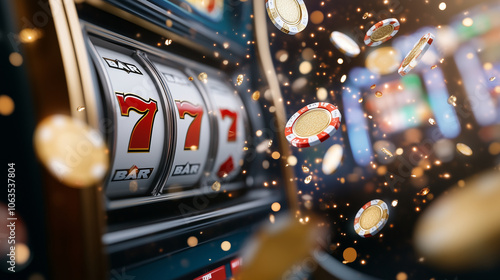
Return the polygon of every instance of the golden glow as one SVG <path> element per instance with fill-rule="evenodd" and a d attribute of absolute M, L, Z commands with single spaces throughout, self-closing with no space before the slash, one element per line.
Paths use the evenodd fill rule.
<path fill-rule="evenodd" d="M 462 22 L 463 25 L 467 27 L 469 27 L 473 25 L 473 20 L 471 18 L 467 17 L 468 18 L 464 18 Z"/>
<path fill-rule="evenodd" d="M 302 166 L 302 170 L 304 173 L 308 173 L 310 171 L 308 167 L 304 165 Z"/>
<path fill-rule="evenodd" d="M 245 77 L 241 74 L 240 73 L 237 77 L 236 81 L 236 85 L 240 86 L 243 82 L 244 78 Z"/>
<path fill-rule="evenodd" d="M 288 165 L 293 166 L 295 166 L 296 165 L 298 161 L 296 157 L 292 155 L 290 155 L 287 159 L 287 161 Z"/>
<path fill-rule="evenodd" d="M 315 24 L 319 24 L 323 22 L 324 18 L 324 16 L 322 12 L 317 10 L 318 11 L 314 11 L 310 14 L 310 18 L 311 22 Z"/>
<path fill-rule="evenodd" d="M 216 191 L 220 191 L 221 185 L 222 184 L 218 181 L 216 181 L 212 184 L 211 188 L 212 190 L 218 192 Z"/>
<path fill-rule="evenodd" d="M 317 96 L 318 100 L 323 101 L 325 101 L 326 100 L 328 96 L 328 92 L 327 91 L 324 87 L 320 87 L 317 91 Z"/>
<path fill-rule="evenodd" d="M 351 247 L 349 247 L 345 249 L 343 253 L 343 257 L 345 261 L 345 262 L 350 263 L 355 261 L 357 257 L 357 253 L 355 249 Z"/>
<path fill-rule="evenodd" d="M 20 53 L 14 52 L 9 55 L 9 62 L 14 66 L 18 67 L 22 65 L 23 61 L 23 58 Z"/>
<path fill-rule="evenodd" d="M 208 82 L 208 76 L 206 72 L 202 72 L 198 75 L 198 79 L 203 82 L 206 83 Z"/>
<path fill-rule="evenodd" d="M 276 212 L 280 211 L 281 207 L 280 203 L 276 202 L 274 202 L 271 206 L 272 211 Z"/>
<path fill-rule="evenodd" d="M 106 175 L 109 163 L 106 146 L 99 132 L 95 131 L 82 122 L 64 115 L 53 115 L 43 120 L 37 126 L 35 130 L 34 137 L 35 150 L 40 160 L 55 177 L 68 186 L 80 188 L 84 187 L 88 187 L 100 181 Z"/>
<path fill-rule="evenodd" d="M 404 272 L 399 272 L 396 276 L 396 280 L 406 280 L 408 279 L 408 275 Z"/>
<path fill-rule="evenodd" d="M 260 91 L 255 91 L 252 95 L 252 99 L 255 101 L 259 100 L 260 96 Z"/>
<path fill-rule="evenodd" d="M 300 73 L 305 75 L 306 74 L 310 73 L 312 69 L 312 66 L 310 62 L 308 61 L 304 61 L 299 65 L 299 69 Z"/>
<path fill-rule="evenodd" d="M 198 245 L 198 239 L 194 236 L 192 236 L 187 239 L 187 243 L 189 247 L 194 247 Z"/>
<path fill-rule="evenodd" d="M 136 180 L 131 180 L 133 181 L 130 181 L 129 186 L 129 190 L 132 194 L 133 193 L 137 192 L 138 188 L 138 182 Z"/>
<path fill-rule="evenodd" d="M 276 160 L 280 158 L 281 155 L 280 154 L 278 151 L 274 151 L 271 156 L 272 156 L 272 158 Z"/>
<path fill-rule="evenodd" d="M 277 60 L 278 59 L 281 62 L 285 62 L 288 58 L 288 52 L 285 50 L 281 50 L 277 52 L 276 52 L 275 56 Z"/>
<path fill-rule="evenodd" d="M 231 248 L 231 243 L 229 241 L 225 241 L 221 243 L 221 249 L 224 251 L 229 251 Z"/>
<path fill-rule="evenodd" d="M 41 32 L 36 29 L 26 28 L 22 30 L 21 30 L 19 34 L 19 38 L 22 43 L 29 43 L 33 42 L 37 40 L 41 37 Z"/>
<path fill-rule="evenodd" d="M 312 175 L 307 176 L 304 180 L 305 185 L 306 184 L 309 184 L 312 180 Z"/>
<path fill-rule="evenodd" d="M 17 243 L 15 247 L 16 260 L 16 264 L 18 265 L 22 265 L 26 263 L 29 260 L 30 256 L 30 250 L 28 246 L 26 244 L 22 243 Z"/>
<path fill-rule="evenodd" d="M 468 146 L 465 144 L 461 143 L 457 143 L 456 146 L 457 150 L 462 154 L 466 156 L 471 156 L 473 153 L 472 149 Z"/>
<path fill-rule="evenodd" d="M 14 110 L 15 106 L 14 102 L 12 98 L 6 95 L 0 95 L 0 115 L 2 115 L 7 116 L 12 114 Z"/>
<path fill-rule="evenodd" d="M 489 153 L 493 155 L 496 155 L 500 154 L 500 143 L 498 142 L 494 142 L 490 144 L 488 148 Z"/>

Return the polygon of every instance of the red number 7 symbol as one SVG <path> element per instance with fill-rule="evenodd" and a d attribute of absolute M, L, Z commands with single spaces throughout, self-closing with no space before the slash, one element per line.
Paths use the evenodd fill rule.
<path fill-rule="evenodd" d="M 195 105 L 187 101 L 179 101 L 175 100 L 179 113 L 179 118 L 184 119 L 186 114 L 194 118 L 189 127 L 187 131 L 185 141 L 184 150 L 197 150 L 199 145 L 201 126 L 202 119 L 203 113 L 203 107 L 199 105 Z"/>
<path fill-rule="evenodd" d="M 228 142 L 232 142 L 236 141 L 237 137 L 237 119 L 238 115 L 237 112 L 231 111 L 227 109 L 220 109 L 220 111 L 222 119 L 224 119 L 227 117 L 231 118 L 232 120 L 232 122 L 229 128 L 227 140 Z"/>
<path fill-rule="evenodd" d="M 143 115 L 136 123 L 132 131 L 129 142 L 128 152 L 149 152 L 154 119 L 157 112 L 157 102 L 151 98 L 147 101 L 138 96 L 131 94 L 126 94 L 119 92 L 115 92 L 120 107 L 121 115 L 128 118 L 131 110 Z"/>

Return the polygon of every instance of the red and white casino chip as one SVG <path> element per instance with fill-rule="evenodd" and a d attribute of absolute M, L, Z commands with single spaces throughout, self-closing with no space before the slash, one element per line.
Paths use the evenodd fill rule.
<path fill-rule="evenodd" d="M 374 199 L 367 203 L 361 208 L 360 208 L 355 217 L 354 224 L 354 229 L 358 235 L 364 238 L 371 237 L 375 235 L 384 227 L 387 222 L 389 215 L 388 208 L 387 204 L 383 201 L 378 199 Z"/>
<path fill-rule="evenodd" d="M 398 72 L 402 77 L 409 73 L 412 69 L 416 67 L 418 63 L 434 41 L 435 37 L 432 33 L 427 33 L 416 43 L 412 49 L 406 56 L 402 62 L 399 68 Z"/>
<path fill-rule="evenodd" d="M 367 32 L 364 39 L 364 43 L 368 46 L 374 47 L 379 45 L 389 40 L 395 36 L 399 32 L 400 25 L 399 21 L 395 18 L 390 18 L 381 21 L 372 26 Z"/>
<path fill-rule="evenodd" d="M 285 130 L 285 135 L 287 139 L 293 146 L 301 148 L 314 146 L 324 141 L 335 134 L 335 132 L 339 129 L 341 120 L 341 114 L 337 107 L 327 102 L 315 102 L 304 107 L 294 114 L 287 122 Z"/>

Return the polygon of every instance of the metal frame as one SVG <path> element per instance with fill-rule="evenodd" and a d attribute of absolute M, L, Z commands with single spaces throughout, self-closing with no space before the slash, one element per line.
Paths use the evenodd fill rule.
<path fill-rule="evenodd" d="M 149 225 L 146 225 L 139 228 L 131 228 L 103 234 L 103 242 L 108 245 L 125 241 L 140 237 L 141 236 L 158 233 L 165 230 L 186 224 L 190 224 L 210 219 L 234 214 L 253 209 L 267 206 L 276 201 L 275 197 L 269 196 L 269 192 L 266 190 L 262 190 L 257 197 L 261 199 L 251 201 L 243 204 L 237 205 L 203 214 L 158 223 Z"/>

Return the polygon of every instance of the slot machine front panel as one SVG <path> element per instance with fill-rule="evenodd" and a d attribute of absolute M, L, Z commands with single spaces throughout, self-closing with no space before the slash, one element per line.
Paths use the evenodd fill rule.
<path fill-rule="evenodd" d="M 106 105 L 113 115 L 109 116 L 115 121 L 113 137 L 114 147 L 112 154 L 114 156 L 112 169 L 106 189 L 107 195 L 112 198 L 121 196 L 144 195 L 152 193 L 157 183 L 164 175 L 162 170 L 166 168 L 166 160 L 168 148 L 164 143 L 169 143 L 169 137 L 173 137 L 167 116 L 166 108 L 168 104 L 165 95 L 159 91 L 159 88 L 153 79 L 151 71 L 142 66 L 146 62 L 133 50 L 122 48 L 120 52 L 96 45 L 95 50 L 99 60 L 105 63 L 100 63 L 102 76 L 107 78 L 110 86 Z"/>

